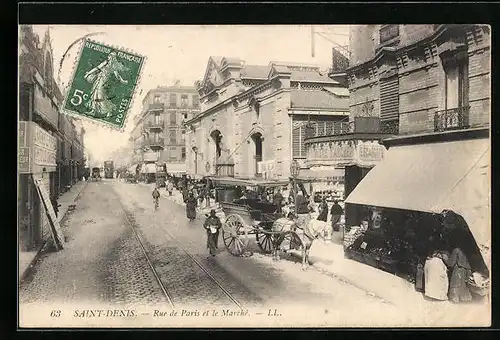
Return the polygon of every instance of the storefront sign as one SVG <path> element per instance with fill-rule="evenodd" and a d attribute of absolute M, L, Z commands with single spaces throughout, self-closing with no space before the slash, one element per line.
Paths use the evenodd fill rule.
<path fill-rule="evenodd" d="M 42 148 L 38 146 L 34 146 L 34 163 L 37 165 L 41 165 L 56 166 L 56 152 L 47 150 Z"/>
<path fill-rule="evenodd" d="M 31 171 L 31 165 L 30 148 L 28 147 L 19 147 L 18 150 L 18 173 L 30 173 Z"/>
<path fill-rule="evenodd" d="M 37 83 L 34 88 L 35 88 L 34 93 L 34 110 L 52 125 L 53 127 L 58 128 L 58 122 L 59 114 L 57 109 L 48 96 L 43 93 L 43 91 Z"/>
<path fill-rule="evenodd" d="M 57 139 L 44 130 L 36 124 L 32 123 L 32 132 L 31 134 L 33 137 L 32 143 L 33 147 L 34 164 L 38 165 L 49 166 L 56 166 Z"/>
<path fill-rule="evenodd" d="M 340 159 L 351 159 L 354 157 L 355 149 L 355 145 L 350 143 L 344 142 L 340 143 L 333 143 L 333 144 L 330 148 L 330 150 L 324 150 L 326 151 L 324 155 L 331 158 Z"/>
<path fill-rule="evenodd" d="M 18 146 L 22 147 L 25 146 L 26 146 L 27 140 L 27 123 L 23 121 L 21 121 L 19 122 L 18 133 Z"/>
<path fill-rule="evenodd" d="M 385 148 L 381 145 L 359 145 L 358 147 L 360 160 L 365 161 L 380 161 L 383 159 L 383 155 Z"/>
<path fill-rule="evenodd" d="M 65 244 L 64 235 L 62 231 L 58 220 L 55 214 L 54 209 L 50 200 L 49 192 L 40 179 L 35 179 L 35 185 L 37 189 L 39 195 L 45 209 L 45 211 L 49 219 L 50 229 L 54 242 L 56 246 L 57 250 L 63 249 Z"/>

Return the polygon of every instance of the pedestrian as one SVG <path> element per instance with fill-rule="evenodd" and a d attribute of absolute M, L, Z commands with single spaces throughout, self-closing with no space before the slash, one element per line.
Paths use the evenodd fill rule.
<path fill-rule="evenodd" d="M 446 252 L 442 252 L 442 258 L 444 262 L 452 272 L 451 273 L 448 295 L 449 299 L 454 303 L 467 302 L 472 300 L 472 296 L 466 281 L 472 275 L 471 267 L 465 254 L 459 247 L 455 247 L 449 256 Z"/>
<path fill-rule="evenodd" d="M 155 207 L 155 209 L 157 209 L 159 205 L 159 201 L 160 193 L 157 186 L 155 186 L 154 191 L 153 189 L 152 195 Z"/>
<path fill-rule="evenodd" d="M 281 193 L 281 189 L 278 188 L 276 193 L 274 194 L 273 198 L 273 202 L 277 207 L 277 208 L 276 212 L 280 214 L 282 213 L 282 209 L 283 201 L 284 199 L 282 194 Z"/>
<path fill-rule="evenodd" d="M 188 185 L 181 187 L 182 196 L 183 198 L 183 202 L 186 203 L 189 195 L 189 192 L 187 186 Z"/>
<path fill-rule="evenodd" d="M 335 231 L 339 231 L 339 226 L 338 224 L 340 221 L 343 211 L 342 207 L 339 205 L 338 200 L 334 200 L 334 203 L 331 208 L 330 212 L 332 217 L 331 218 L 331 222 L 332 230 Z"/>
<path fill-rule="evenodd" d="M 327 222 L 328 216 L 328 205 L 325 197 L 323 197 L 320 204 L 319 209 L 319 214 L 317 218 L 317 220 L 325 222 Z"/>
<path fill-rule="evenodd" d="M 196 210 L 197 202 L 192 192 L 190 192 L 186 201 L 186 212 L 187 218 L 191 221 L 195 219 L 196 217 Z"/>
<path fill-rule="evenodd" d="M 424 266 L 424 292 L 425 296 L 438 300 L 444 301 L 448 299 L 447 295 L 448 291 L 449 282 L 448 281 L 447 269 L 445 264 L 442 259 L 442 256 L 440 252 L 434 251 L 427 259 Z"/>
<path fill-rule="evenodd" d="M 173 188 L 173 184 L 171 180 L 169 180 L 166 186 L 166 188 L 169 194 L 169 196 L 172 196 Z"/>
<path fill-rule="evenodd" d="M 210 255 L 215 256 L 218 249 L 218 243 L 219 231 L 222 226 L 222 224 L 214 209 L 211 209 L 210 214 L 205 221 L 203 226 L 206 230 L 207 234 L 207 247 L 210 251 Z"/>

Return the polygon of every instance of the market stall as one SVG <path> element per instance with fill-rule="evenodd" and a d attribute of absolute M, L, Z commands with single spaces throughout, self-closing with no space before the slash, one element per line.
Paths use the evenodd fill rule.
<path fill-rule="evenodd" d="M 365 210 L 362 219 L 367 222 L 362 226 L 351 226 L 345 238 L 346 256 L 379 268 L 405 277 L 412 281 L 416 279 L 418 271 L 432 252 L 457 247 L 464 251 L 477 281 L 489 282 L 490 268 L 490 236 L 491 225 L 489 221 L 490 212 L 489 191 L 489 144 L 487 140 L 476 139 L 472 140 L 413 145 L 398 146 L 390 149 L 383 163 L 371 170 L 361 182 L 346 199 L 346 203 L 356 205 Z"/>

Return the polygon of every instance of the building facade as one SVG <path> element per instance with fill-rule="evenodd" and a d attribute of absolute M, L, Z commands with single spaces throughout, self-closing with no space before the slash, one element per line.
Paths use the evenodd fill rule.
<path fill-rule="evenodd" d="M 463 217 L 483 255 L 486 264 L 491 243 L 490 208 L 490 144 L 489 135 L 491 108 L 491 46 L 490 29 L 488 25 L 361 25 L 351 29 L 351 59 L 347 75 L 349 83 L 351 116 L 355 117 L 363 112 L 368 105 L 372 110 L 372 116 L 378 119 L 382 131 L 391 132 L 381 142 L 387 150 L 382 161 L 369 172 L 347 197 L 346 206 L 367 206 L 400 211 L 409 211 L 438 214 L 445 210 L 451 210 Z M 350 222 L 352 226 L 356 224 L 366 216 L 360 216 Z"/>
<path fill-rule="evenodd" d="M 29 250 L 39 247 L 49 235 L 48 222 L 43 203 L 40 199 L 36 186 L 35 180 L 51 195 L 56 197 L 71 187 L 74 182 L 81 178 L 81 171 L 85 162 L 84 155 L 84 129 L 76 130 L 71 118 L 59 113 L 59 109 L 62 102 L 62 95 L 54 79 L 52 49 L 48 29 L 41 44 L 31 26 L 22 26 L 21 31 L 19 65 L 19 105 L 18 156 L 19 198 L 18 212 L 19 220 L 20 249 Z"/>
<path fill-rule="evenodd" d="M 346 89 L 320 72 L 317 66 L 275 62 L 265 65 L 250 65 L 237 58 L 210 57 L 203 80 L 197 83 L 202 112 L 186 122 L 187 131 L 186 148 L 188 173 L 197 176 L 213 175 L 246 178 L 264 177 L 270 179 L 282 179 L 290 177 L 290 167 L 292 159 L 296 159 L 305 167 L 306 150 L 304 141 L 310 122 L 337 122 L 348 117 L 348 98 Z"/>
<path fill-rule="evenodd" d="M 147 163 L 152 164 L 167 164 L 167 172 L 186 172 L 185 130 L 183 123 L 200 113 L 199 95 L 194 87 L 188 87 L 176 85 L 167 87 L 159 87 L 148 92 L 142 101 L 143 107 L 142 112 L 135 119 L 131 138 L 134 143 L 134 152 L 133 161 L 134 165 Z M 143 172 L 153 171 L 151 166 L 144 166 Z M 153 159 L 151 153 L 156 155 Z"/>

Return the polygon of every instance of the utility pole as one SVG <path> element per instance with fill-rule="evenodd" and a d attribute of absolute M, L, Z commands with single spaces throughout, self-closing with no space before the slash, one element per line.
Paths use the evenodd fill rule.
<path fill-rule="evenodd" d="M 311 55 L 313 59 L 315 56 L 315 34 L 314 25 L 311 25 Z"/>

